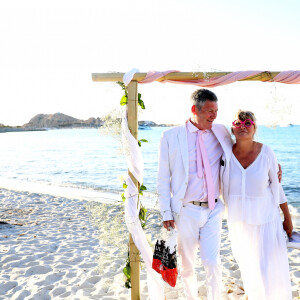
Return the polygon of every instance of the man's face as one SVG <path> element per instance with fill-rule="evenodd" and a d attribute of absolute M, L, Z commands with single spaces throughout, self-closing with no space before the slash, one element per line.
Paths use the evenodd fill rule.
<path fill-rule="evenodd" d="M 201 110 L 199 110 L 195 105 L 193 110 L 193 108 L 192 107 L 192 112 L 194 115 L 197 127 L 202 130 L 207 130 L 212 128 L 213 121 L 216 119 L 218 110 L 218 106 L 217 102 L 207 100 L 203 106 Z"/>

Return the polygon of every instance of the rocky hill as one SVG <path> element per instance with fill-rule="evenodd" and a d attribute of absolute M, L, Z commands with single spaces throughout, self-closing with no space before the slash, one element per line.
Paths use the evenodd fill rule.
<path fill-rule="evenodd" d="M 92 117 L 86 120 L 77 119 L 73 117 L 66 115 L 62 113 L 57 113 L 53 114 L 39 114 L 35 116 L 27 123 L 22 126 L 11 126 L 5 125 L 0 123 L 0 133 L 7 132 L 35 131 L 43 131 L 49 129 L 76 128 L 98 128 L 102 126 L 107 118 L 101 119 Z M 157 124 L 152 121 L 138 121 L 139 129 L 150 129 L 151 127 L 164 126 L 170 126 L 172 125 L 161 124 Z"/>
<path fill-rule="evenodd" d="M 60 128 L 64 128 L 95 127 L 99 127 L 104 124 L 103 123 L 100 118 L 90 118 L 87 120 L 83 120 L 77 119 L 67 115 L 60 113 L 57 113 L 53 114 L 39 114 L 35 116 L 27 123 L 22 126 L 22 127 L 27 129 Z"/>

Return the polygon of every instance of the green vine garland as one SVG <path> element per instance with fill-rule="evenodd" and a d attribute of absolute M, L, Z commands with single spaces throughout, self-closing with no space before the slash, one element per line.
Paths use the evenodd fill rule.
<path fill-rule="evenodd" d="M 128 256 L 127 258 L 125 267 L 123 268 L 123 272 L 126 278 L 125 285 L 126 288 L 131 288 L 131 270 L 129 252 L 128 250 Z M 139 214 L 139 219 L 141 223 L 143 230 L 146 226 L 146 222 L 148 217 L 147 213 L 147 209 L 141 204 Z M 122 106 L 126 105 L 128 102 L 128 91 L 126 86 L 123 82 L 119 81 L 116 83 L 121 86 L 122 90 L 124 90 L 124 95 L 121 97 L 120 104 Z M 138 105 L 143 109 L 145 109 L 145 106 L 140 93 L 138 93 Z M 147 190 L 146 186 L 142 184 L 141 184 L 139 188 L 139 195 L 143 196 L 143 191 Z M 149 142 L 145 139 L 141 139 L 137 141 L 139 146 L 140 148 L 143 142 Z M 124 190 L 126 189 L 128 185 L 127 185 L 125 181 L 124 181 L 122 186 Z M 126 198 L 125 197 L 124 192 L 123 194 L 122 192 L 121 197 L 123 201 L 124 202 Z"/>

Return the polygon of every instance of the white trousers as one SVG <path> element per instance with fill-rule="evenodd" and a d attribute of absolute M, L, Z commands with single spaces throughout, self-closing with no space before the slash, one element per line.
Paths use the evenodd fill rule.
<path fill-rule="evenodd" d="M 221 235 L 222 217 L 224 209 L 223 203 L 220 200 L 216 205 L 212 212 L 208 207 L 197 206 L 189 203 L 183 205 L 179 217 L 175 218 L 175 222 L 178 234 L 178 252 L 182 259 L 182 264 L 180 273 L 183 281 L 186 297 L 189 300 L 197 299 L 198 290 L 197 285 L 197 277 L 195 273 L 195 268 L 196 254 L 199 246 L 200 252 L 200 256 L 206 272 L 207 300 L 217 300 L 221 299 L 221 286 L 222 274 L 220 260 L 220 249 Z"/>

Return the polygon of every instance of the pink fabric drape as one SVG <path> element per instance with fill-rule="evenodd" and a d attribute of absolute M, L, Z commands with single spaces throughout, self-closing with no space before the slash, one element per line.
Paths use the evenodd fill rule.
<path fill-rule="evenodd" d="M 219 77 L 203 79 L 198 79 L 185 81 L 165 80 L 161 79 L 166 75 L 173 72 L 178 72 L 180 71 L 169 70 L 167 71 L 159 72 L 153 71 L 149 71 L 146 77 L 141 81 L 139 81 L 140 84 L 149 83 L 156 81 L 163 83 L 169 82 L 170 83 L 182 84 L 193 85 L 204 87 L 213 87 L 225 85 L 244 79 L 257 75 L 266 71 L 243 71 L 233 72 Z M 268 82 L 278 82 L 288 84 L 300 84 L 300 71 L 284 71 L 281 72 L 271 80 Z"/>
<path fill-rule="evenodd" d="M 283 71 L 285 72 L 281 72 L 276 76 L 275 76 L 274 80 L 275 82 L 279 82 L 289 84 L 300 84 L 300 71 Z"/>
<path fill-rule="evenodd" d="M 176 72 L 180 72 L 179 71 L 173 70 L 169 70 L 167 71 L 161 72 L 153 71 L 149 71 L 146 76 L 142 81 L 139 81 L 139 83 L 150 83 L 156 81 L 160 78 L 161 78 L 170 73 Z"/>

